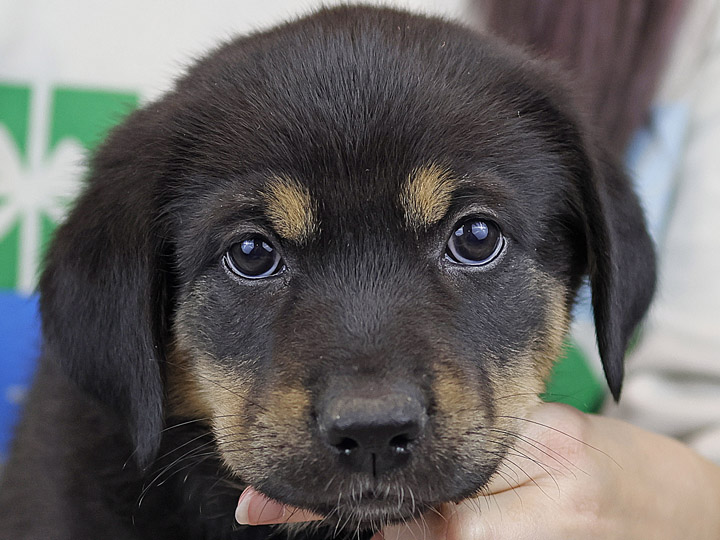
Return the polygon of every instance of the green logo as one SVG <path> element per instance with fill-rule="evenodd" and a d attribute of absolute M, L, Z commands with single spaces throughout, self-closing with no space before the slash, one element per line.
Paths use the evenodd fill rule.
<path fill-rule="evenodd" d="M 81 186 L 88 153 L 100 142 L 110 128 L 138 105 L 137 94 L 43 85 L 18 85 L 0 84 L 0 288 L 11 288 L 30 293 L 35 286 L 43 253 L 53 229 L 63 218 L 71 202 L 78 193 Z"/>

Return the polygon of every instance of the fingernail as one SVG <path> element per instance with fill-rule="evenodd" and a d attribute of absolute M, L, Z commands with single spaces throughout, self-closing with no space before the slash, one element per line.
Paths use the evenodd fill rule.
<path fill-rule="evenodd" d="M 268 498 L 251 488 L 246 488 L 241 495 L 235 513 L 235 518 L 238 523 L 244 525 L 255 525 L 271 523 L 275 523 L 282 520 L 285 512 L 284 506 Z"/>
<path fill-rule="evenodd" d="M 241 495 L 239 499 L 238 504 L 235 511 L 235 518 L 237 523 L 244 525 L 249 524 L 249 519 L 248 510 L 250 495 L 250 488 L 246 488 Z"/>

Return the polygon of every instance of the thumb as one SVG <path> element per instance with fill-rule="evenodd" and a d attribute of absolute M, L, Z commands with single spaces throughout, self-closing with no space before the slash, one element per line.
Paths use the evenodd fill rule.
<path fill-rule="evenodd" d="M 235 519 L 239 524 L 248 525 L 258 525 L 315 521 L 323 519 L 323 517 L 308 511 L 288 506 L 269 498 L 251 487 L 247 487 L 241 495 L 235 513 Z"/>

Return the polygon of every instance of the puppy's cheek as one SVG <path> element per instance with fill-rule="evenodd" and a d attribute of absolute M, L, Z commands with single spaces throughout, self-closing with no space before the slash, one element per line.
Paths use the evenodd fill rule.
<path fill-rule="evenodd" d="M 199 391 L 194 401 L 198 402 L 206 413 L 216 441 L 219 455 L 222 461 L 230 470 L 244 481 L 249 483 L 266 475 L 268 458 L 277 446 L 277 441 L 271 428 L 254 420 L 259 411 L 265 410 L 265 404 L 259 402 L 256 393 L 252 391 L 253 380 L 249 377 L 243 378 L 237 373 L 227 371 L 210 360 L 205 359 L 196 362 L 194 368 L 196 387 Z"/>
<path fill-rule="evenodd" d="M 495 391 L 496 419 L 498 428 L 510 435 L 522 429 L 524 420 L 541 401 L 539 396 L 545 389 L 546 384 L 555 363 L 562 354 L 564 342 L 568 331 L 570 318 L 566 300 L 566 292 L 563 286 L 552 278 L 544 274 L 539 274 L 536 283 L 546 299 L 542 324 L 533 340 L 521 351 L 515 355 L 512 367 L 493 377 L 493 386 Z M 513 442 L 511 437 L 507 442 Z"/>
<path fill-rule="evenodd" d="M 254 418 L 248 420 L 243 429 L 231 426 L 221 418 L 214 422 L 219 426 L 218 437 L 220 452 L 226 464 L 247 482 L 257 486 L 263 486 L 271 475 L 283 474 L 284 464 L 297 463 L 298 456 L 309 455 L 312 447 L 311 430 L 308 424 L 310 416 L 310 397 L 305 388 L 274 383 L 269 385 L 270 390 L 264 397 L 262 403 L 256 405 Z"/>
<path fill-rule="evenodd" d="M 181 417 L 197 419 L 208 423 L 212 428 L 219 445 L 235 440 L 240 440 L 240 433 L 246 431 L 248 412 L 254 402 L 251 396 L 252 381 L 250 377 L 244 377 L 233 371 L 224 368 L 206 354 L 196 351 L 173 354 L 173 366 L 168 368 L 168 406 L 170 413 Z"/>
<path fill-rule="evenodd" d="M 204 359 L 196 364 L 196 371 L 201 392 L 201 398 L 211 412 L 211 423 L 219 444 L 226 445 L 239 439 L 247 429 L 247 414 L 253 403 L 250 390 L 252 385 L 252 380 L 245 380 L 234 371 L 226 370 L 210 361 Z"/>
<path fill-rule="evenodd" d="M 221 458 L 232 470 L 236 470 L 235 461 L 241 461 L 248 451 L 249 431 L 249 417 L 254 401 L 250 393 L 253 382 L 250 376 L 242 376 L 235 372 L 223 367 L 214 359 L 194 345 L 194 341 L 188 332 L 179 332 L 167 363 L 166 373 L 168 392 L 168 414 L 174 416 L 198 420 L 209 425 L 216 440 Z"/>
<path fill-rule="evenodd" d="M 553 365 L 561 353 L 569 322 L 565 290 L 556 280 L 539 272 L 535 277 L 534 290 L 544 298 L 544 309 L 538 315 L 540 320 L 533 338 L 522 347 L 509 349 L 499 358 L 488 356 L 471 360 L 478 365 L 472 369 L 450 358 L 435 365 L 433 390 L 436 406 L 436 429 L 439 444 L 456 456 L 458 468 L 479 472 L 477 489 L 490 478 L 502 458 L 514 444 L 516 434 L 522 429 L 524 420 L 538 404 Z"/>
<path fill-rule="evenodd" d="M 544 274 L 540 283 L 547 301 L 543 319 L 543 326 L 531 348 L 531 353 L 533 357 L 532 363 L 535 367 L 541 386 L 542 391 L 554 365 L 562 353 L 564 342 L 570 326 L 570 316 L 567 299 L 568 291 L 555 279 Z"/>
<path fill-rule="evenodd" d="M 209 422 L 212 417 L 212 407 L 208 404 L 212 401 L 207 399 L 207 391 L 200 382 L 199 370 L 195 365 L 195 355 L 182 345 L 177 342 L 168 355 L 166 366 L 167 406 L 167 416 L 196 419 Z"/>
<path fill-rule="evenodd" d="M 461 363 L 451 360 L 438 362 L 434 367 L 434 381 L 433 385 L 434 405 L 434 420 L 435 439 L 432 444 L 438 447 L 433 453 L 440 455 L 452 455 L 460 469 L 473 470 L 477 473 L 492 466 L 494 460 L 489 447 L 488 429 L 493 425 L 493 394 L 486 381 L 477 373 L 461 367 Z"/>

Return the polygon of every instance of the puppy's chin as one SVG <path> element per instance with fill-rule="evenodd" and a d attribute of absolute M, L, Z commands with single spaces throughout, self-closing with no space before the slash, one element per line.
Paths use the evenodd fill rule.
<path fill-rule="evenodd" d="M 283 497 L 277 497 L 278 500 L 292 506 L 299 506 L 316 514 L 323 516 L 322 520 L 307 525 L 332 528 L 337 532 L 350 533 L 369 530 L 377 531 L 391 525 L 413 522 L 423 514 L 438 508 L 445 503 L 454 503 L 477 495 L 488 482 L 495 469 L 487 475 L 487 480 L 475 487 L 465 486 L 462 492 L 458 492 L 442 494 L 433 492 L 429 487 L 432 483 L 432 479 L 426 478 L 427 485 L 421 486 L 397 482 L 377 482 L 375 486 L 362 486 L 360 482 L 348 482 L 346 489 L 336 492 L 319 493 L 312 497 L 307 497 L 305 502 L 299 505 L 290 501 L 283 501 Z"/>
<path fill-rule="evenodd" d="M 359 494 L 355 500 L 342 500 L 332 503 L 328 502 L 313 507 L 312 511 L 324 518 L 319 521 L 284 525 L 291 531 L 299 528 L 310 527 L 331 528 L 337 533 L 343 532 L 348 533 L 371 530 L 375 532 L 392 525 L 410 522 L 419 519 L 421 515 L 440 505 L 440 503 L 432 504 L 413 500 L 408 491 L 408 500 L 401 500 L 396 497 L 377 496 L 370 494 Z"/>
<path fill-rule="evenodd" d="M 364 530 L 369 529 L 378 530 L 388 525 L 411 521 L 432 508 L 439 505 L 414 500 L 411 490 L 407 490 L 405 501 L 396 496 L 387 497 L 382 495 L 361 494 L 354 500 L 341 500 L 340 502 L 323 504 L 316 509 L 325 517 L 323 523 L 336 528 L 346 530 Z"/>

